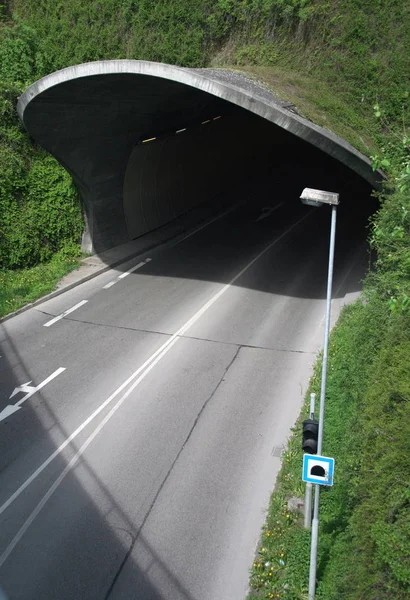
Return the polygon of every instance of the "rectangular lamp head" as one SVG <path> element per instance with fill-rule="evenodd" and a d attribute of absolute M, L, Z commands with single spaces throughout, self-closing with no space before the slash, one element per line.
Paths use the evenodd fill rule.
<path fill-rule="evenodd" d="M 300 197 L 303 203 L 313 206 L 320 206 L 324 204 L 337 205 L 339 204 L 339 194 L 337 193 L 320 190 L 313 189 L 309 188 L 305 188 L 302 193 Z"/>

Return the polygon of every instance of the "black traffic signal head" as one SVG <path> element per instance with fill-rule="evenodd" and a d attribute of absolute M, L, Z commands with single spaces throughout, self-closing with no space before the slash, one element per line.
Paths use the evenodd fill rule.
<path fill-rule="evenodd" d="M 318 437 L 319 427 L 319 422 L 314 419 L 308 419 L 303 421 L 303 433 L 302 448 L 305 453 L 312 454 L 317 454 Z"/>

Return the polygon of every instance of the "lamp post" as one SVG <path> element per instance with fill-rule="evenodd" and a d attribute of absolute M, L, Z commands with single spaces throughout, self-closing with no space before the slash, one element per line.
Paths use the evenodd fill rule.
<path fill-rule="evenodd" d="M 336 213 L 339 202 L 339 194 L 316 189 L 305 188 L 300 196 L 302 203 L 310 206 L 319 207 L 327 204 L 332 206 L 328 270 L 324 340 L 319 414 L 319 425 L 317 449 L 317 454 L 322 455 L 326 387 L 327 375 L 328 346 L 329 338 L 333 273 L 336 223 Z M 311 545 L 309 579 L 309 591 L 308 600 L 314 600 L 315 596 L 316 581 L 319 515 L 320 485 L 315 484 L 315 492 L 313 516 L 311 534 Z"/>

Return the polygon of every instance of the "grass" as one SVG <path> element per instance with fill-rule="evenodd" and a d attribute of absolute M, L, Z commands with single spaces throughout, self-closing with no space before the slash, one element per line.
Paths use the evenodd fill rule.
<path fill-rule="evenodd" d="M 293 104 L 300 115 L 318 125 L 331 131 L 346 140 L 359 151 L 368 156 L 374 154 L 377 149 L 374 141 L 377 131 L 373 115 L 360 110 L 358 103 L 352 103 L 342 92 L 338 94 L 324 82 L 319 80 L 312 75 L 303 74 L 283 68 L 276 67 L 245 66 L 247 67 L 233 67 L 233 70 L 237 70 L 267 86 L 278 97 L 283 101 Z"/>
<path fill-rule="evenodd" d="M 322 488 L 321 497 L 317 600 L 403 600 L 410 597 L 410 517 L 408 513 L 410 465 L 408 459 L 410 448 L 410 373 L 408 367 L 408 357 L 410 349 L 410 314 L 395 315 L 390 313 L 385 303 L 376 298 L 366 303 L 359 302 L 345 309 L 331 337 L 329 356 L 324 437 L 324 455 L 335 457 L 335 482 L 333 488 Z M 249 600 L 263 600 L 282 598 L 289 600 L 306 600 L 308 583 L 310 532 L 303 529 L 303 515 L 288 510 L 287 500 L 294 496 L 303 498 L 301 434 L 301 422 L 308 413 L 307 402 L 283 456 L 282 468 L 270 504 L 257 555 L 251 570 Z M 306 400 L 313 390 L 319 398 L 321 366 L 320 359 L 316 365 Z"/>
<path fill-rule="evenodd" d="M 0 318 L 15 311 L 25 305 L 54 290 L 58 282 L 62 277 L 75 269 L 79 267 L 79 258 L 68 255 L 63 251 L 55 255 L 51 261 L 28 269 L 14 270 L 0 270 Z"/>

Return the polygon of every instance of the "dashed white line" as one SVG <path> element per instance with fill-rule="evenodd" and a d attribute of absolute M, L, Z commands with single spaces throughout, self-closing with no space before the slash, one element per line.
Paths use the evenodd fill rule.
<path fill-rule="evenodd" d="M 44 324 L 45 327 L 48 327 L 52 325 L 62 319 L 67 315 L 73 312 L 88 302 L 87 300 L 82 300 L 82 301 L 76 304 L 76 305 L 65 311 L 61 314 L 55 317 L 49 321 Z"/>
<path fill-rule="evenodd" d="M 126 277 L 133 272 L 134 272 L 146 264 L 151 261 L 151 258 L 148 258 L 143 261 L 139 263 L 127 271 L 121 274 L 118 278 L 118 279 L 122 279 Z"/>
<path fill-rule="evenodd" d="M 153 368 L 169 351 L 178 341 L 202 316 L 254 263 L 279 242 L 298 225 L 313 213 L 308 212 L 259 253 L 207 302 L 173 335 L 155 352 L 88 417 L 32 474 L 0 507 L 0 515 L 4 512 L 64 449 L 79 435 L 81 431 L 95 419 L 114 399 L 119 394 L 132 382 L 131 386 L 120 398 L 83 444 L 27 519 L 3 553 L 0 557 L 0 568 L 6 560 L 43 507 L 66 476 L 75 465 L 88 446 L 103 428 L 132 392 Z"/>
<path fill-rule="evenodd" d="M 173 247 L 179 244 L 213 223 L 218 220 L 242 206 L 243 202 L 238 202 L 238 203 L 230 207 L 225 211 L 211 219 L 206 222 L 184 236 L 169 244 L 168 247 Z M 114 280 L 106 284 L 102 289 L 109 289 L 113 286 L 120 280 L 126 277 L 131 273 L 135 271 L 143 266 L 152 260 L 151 258 L 147 258 L 128 271 L 121 274 Z"/>
<path fill-rule="evenodd" d="M 151 258 L 146 258 L 145 260 L 139 263 L 127 271 L 118 276 L 117 279 L 110 282 L 104 286 L 103 285 L 103 289 L 108 289 L 115 285 L 119 280 L 123 279 L 132 273 L 139 269 L 152 260 Z"/>

